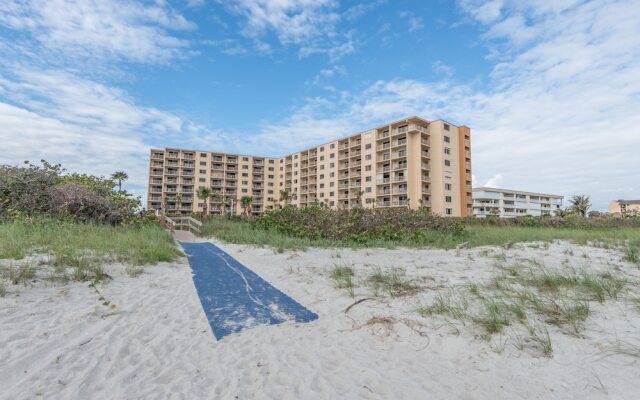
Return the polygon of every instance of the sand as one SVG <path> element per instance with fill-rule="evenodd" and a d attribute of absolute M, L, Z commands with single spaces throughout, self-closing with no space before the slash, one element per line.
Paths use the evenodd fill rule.
<path fill-rule="evenodd" d="M 511 345 L 509 334 L 486 341 L 476 327 L 444 323 L 441 318 L 421 318 L 415 309 L 444 287 L 488 279 L 495 272 L 496 254 L 505 254 L 507 261 L 532 258 L 553 266 L 568 258 L 572 265 L 599 271 L 615 268 L 631 277 L 640 279 L 639 267 L 624 262 L 618 251 L 558 243 L 549 246 L 517 245 L 508 250 L 485 248 L 466 250 L 457 258 L 454 251 L 432 250 L 341 249 L 275 252 L 270 249 L 216 243 L 264 278 L 319 315 L 317 322 L 258 327 L 215 341 L 198 300 L 186 261 L 150 266 L 139 277 L 127 277 L 122 265 L 109 265 L 106 270 L 114 279 L 97 287 L 116 308 L 103 305 L 94 290 L 83 283 L 51 284 L 39 279 L 25 287 L 10 287 L 7 296 L 0 299 L 0 399 L 405 399 L 638 399 L 639 358 L 611 354 L 607 350 L 615 339 L 640 344 L 640 310 L 629 299 L 594 305 L 581 338 L 548 328 L 555 348 L 552 359 Z M 359 277 L 376 268 L 403 267 L 408 277 L 421 280 L 423 292 L 404 298 L 368 300 L 355 306 L 346 315 L 343 310 L 355 301 L 345 289 L 336 289 L 328 273 L 335 264 L 352 265 Z M 357 287 L 355 299 L 372 296 L 366 286 Z M 375 316 L 380 321 L 393 319 L 393 323 L 366 325 Z M 504 351 L 496 351 L 504 341 Z"/>

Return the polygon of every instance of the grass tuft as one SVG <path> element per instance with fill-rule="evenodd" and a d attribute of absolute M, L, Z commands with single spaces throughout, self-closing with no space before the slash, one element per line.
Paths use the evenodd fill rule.
<path fill-rule="evenodd" d="M 376 296 L 382 292 L 387 294 L 392 297 L 397 297 L 415 293 L 419 288 L 418 286 L 405 277 L 405 273 L 404 269 L 394 268 L 385 271 L 378 269 L 367 277 L 367 282 L 372 288 Z"/>
<path fill-rule="evenodd" d="M 353 268 L 349 266 L 343 265 L 344 266 L 335 265 L 331 272 L 331 277 L 334 281 L 336 288 L 341 289 L 347 289 L 351 297 L 355 297 L 355 289 L 353 281 L 353 278 L 355 275 Z"/>

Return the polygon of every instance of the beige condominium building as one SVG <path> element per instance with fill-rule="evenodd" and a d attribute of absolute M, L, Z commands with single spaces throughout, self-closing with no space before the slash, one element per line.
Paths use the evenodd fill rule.
<path fill-rule="evenodd" d="M 621 200 L 615 200 L 610 202 L 608 209 L 609 213 L 620 216 L 624 216 L 630 214 L 640 214 L 640 200 Z"/>
<path fill-rule="evenodd" d="M 257 214 L 287 202 L 301 207 L 321 203 L 333 208 L 370 207 L 426 207 L 438 214 L 454 216 L 469 216 L 472 211 L 470 129 L 441 120 L 430 121 L 414 116 L 386 124 L 282 157 L 265 157 L 175 148 L 151 149 L 149 170 L 148 209 L 164 209 L 169 214 L 186 214 L 203 211 L 203 202 L 195 195 L 200 186 L 211 187 L 213 194 L 209 208 L 211 213 L 241 213 L 240 198 L 251 195 L 250 213 Z M 281 198 L 282 190 L 287 193 L 288 201 Z"/>
<path fill-rule="evenodd" d="M 529 215 L 533 216 L 554 215 L 557 210 L 561 208 L 562 204 L 563 196 L 503 189 L 485 187 L 473 188 L 473 216 L 478 217 L 497 216 L 506 218 Z"/>

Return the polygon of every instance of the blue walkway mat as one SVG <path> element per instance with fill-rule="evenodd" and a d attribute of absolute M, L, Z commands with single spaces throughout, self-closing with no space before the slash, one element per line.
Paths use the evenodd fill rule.
<path fill-rule="evenodd" d="M 212 243 L 191 243 L 183 242 L 181 244 L 187 254 L 197 292 L 215 337 L 219 340 L 228 335 L 254 326 L 278 324 L 286 321 L 307 322 L 315 320 L 319 317 L 273 286 Z"/>

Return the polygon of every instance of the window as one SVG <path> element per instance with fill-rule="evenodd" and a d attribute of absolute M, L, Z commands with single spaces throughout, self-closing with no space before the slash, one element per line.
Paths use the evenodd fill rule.
<path fill-rule="evenodd" d="M 296 171 L 298 170 L 294 171 L 294 176 L 298 175 L 298 171 Z"/>
<path fill-rule="evenodd" d="M 452 197 L 450 196 L 445 196 L 445 202 L 450 203 L 452 202 Z"/>
<path fill-rule="evenodd" d="M 206 174 L 206 170 L 199 170 L 199 173 L 202 174 Z"/>
<path fill-rule="evenodd" d="M 450 137 L 445 135 L 443 138 L 444 140 L 444 142 L 449 143 L 450 141 Z"/>
<path fill-rule="evenodd" d="M 242 189 L 242 193 L 248 193 L 248 189 Z"/>
<path fill-rule="evenodd" d="M 324 167 L 324 165 L 320 165 L 320 169 L 319 167 L 320 170 L 324 170 L 325 165 Z"/>
<path fill-rule="evenodd" d="M 367 193 L 371 193 L 372 189 L 371 187 L 366 187 L 365 192 Z"/>
<path fill-rule="evenodd" d="M 320 174 L 319 179 L 324 179 L 324 174 Z"/>
<path fill-rule="evenodd" d="M 450 125 L 446 123 L 444 123 L 444 130 L 446 131 L 450 131 Z"/>
<path fill-rule="evenodd" d="M 268 161 L 269 164 L 274 164 L 274 160 L 271 159 L 269 160 Z"/>
<path fill-rule="evenodd" d="M 335 147 L 335 143 L 331 143 L 333 144 L 330 144 L 330 149 L 334 149 Z"/>
<path fill-rule="evenodd" d="M 321 189 L 324 188 L 324 184 L 322 182 L 319 186 Z"/>
<path fill-rule="evenodd" d="M 451 164 L 450 160 L 444 160 L 444 165 L 447 166 L 451 166 Z"/>
<path fill-rule="evenodd" d="M 371 160 L 372 156 L 370 154 L 366 154 L 368 155 L 365 155 L 365 160 Z"/>
<path fill-rule="evenodd" d="M 295 178 L 293 182 L 294 184 L 298 183 L 298 180 L 296 179 Z"/>
<path fill-rule="evenodd" d="M 324 156 L 320 156 L 320 161 L 324 161 Z"/>
<path fill-rule="evenodd" d="M 370 171 L 372 170 L 372 166 L 370 165 L 366 165 L 365 167 L 365 171 Z"/>
<path fill-rule="evenodd" d="M 248 177 L 248 173 L 242 173 L 242 177 Z"/>
<path fill-rule="evenodd" d="M 444 150 L 444 154 L 448 154 L 447 155 L 451 154 L 451 149 L 447 147 L 445 147 Z"/>
<path fill-rule="evenodd" d="M 331 197 L 333 197 L 335 194 L 335 192 L 330 192 L 329 195 Z"/>
<path fill-rule="evenodd" d="M 200 156 L 203 157 L 207 157 L 207 154 L 205 153 L 201 153 Z"/>
<path fill-rule="evenodd" d="M 248 165 L 244 165 L 243 164 L 242 169 L 246 169 L 244 170 L 248 169 Z"/>
<path fill-rule="evenodd" d="M 445 183 L 445 190 L 450 191 L 452 189 L 452 185 L 449 183 Z"/>
<path fill-rule="evenodd" d="M 319 151 L 322 152 L 324 151 L 324 146 L 321 146 Z"/>
<path fill-rule="evenodd" d="M 335 153 L 330 153 L 330 158 L 335 158 Z"/>
<path fill-rule="evenodd" d="M 242 185 L 248 185 L 248 181 L 242 181 Z"/>
<path fill-rule="evenodd" d="M 206 178 L 199 178 L 199 182 L 206 182 Z"/>
<path fill-rule="evenodd" d="M 280 170 L 281 171 L 283 171 L 283 167 L 281 165 Z"/>
<path fill-rule="evenodd" d="M 366 144 L 365 147 L 365 149 L 371 149 L 372 145 L 370 144 Z"/>
<path fill-rule="evenodd" d="M 273 190 L 268 190 L 268 194 L 273 194 Z"/>
<path fill-rule="evenodd" d="M 208 164 L 204 161 L 201 161 L 199 165 L 201 166 L 205 166 Z"/>
<path fill-rule="evenodd" d="M 331 162 L 333 163 L 330 163 L 329 167 L 332 168 L 336 167 L 335 166 L 335 163 Z"/>
<path fill-rule="evenodd" d="M 329 183 L 330 188 L 331 187 L 334 187 L 334 182 L 333 181 Z"/>
<path fill-rule="evenodd" d="M 335 175 L 335 173 L 333 172 L 330 173 L 330 178 L 333 178 Z"/>
<path fill-rule="evenodd" d="M 273 167 L 269 167 L 268 170 L 269 171 L 274 171 L 274 168 Z"/>
<path fill-rule="evenodd" d="M 446 215 L 452 215 L 452 209 L 450 208 L 446 208 L 445 211 Z"/>
<path fill-rule="evenodd" d="M 298 154 L 294 155 L 294 159 L 298 159 L 298 155 L 296 155 Z"/>
<path fill-rule="evenodd" d="M 273 179 L 274 177 L 274 175 L 268 175 L 269 180 L 270 179 Z"/>
<path fill-rule="evenodd" d="M 243 161 L 249 161 L 249 158 L 247 157 L 243 157 L 243 159 L 242 157 Z"/>
<path fill-rule="evenodd" d="M 371 176 L 367 176 L 365 179 L 366 182 L 370 182 L 372 181 L 372 177 Z"/>
<path fill-rule="evenodd" d="M 324 198 L 324 192 L 321 192 L 319 197 Z"/>
<path fill-rule="evenodd" d="M 298 163 L 296 163 L 298 162 L 294 163 L 294 167 L 298 167 Z"/>

